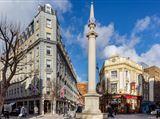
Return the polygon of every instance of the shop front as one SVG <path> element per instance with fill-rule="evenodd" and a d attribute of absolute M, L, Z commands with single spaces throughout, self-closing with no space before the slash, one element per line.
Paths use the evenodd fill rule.
<path fill-rule="evenodd" d="M 119 112 L 117 113 L 136 113 L 140 112 L 141 98 L 140 96 L 131 95 L 127 94 L 108 94 L 108 96 L 106 95 L 101 97 L 100 107 L 101 111 L 105 113 L 107 111 L 106 108 L 106 107 L 109 103 L 112 107 L 113 109 L 117 108 L 115 109 Z"/>

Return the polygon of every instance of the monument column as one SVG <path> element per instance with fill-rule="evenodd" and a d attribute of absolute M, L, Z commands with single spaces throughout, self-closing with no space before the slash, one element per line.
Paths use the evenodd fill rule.
<path fill-rule="evenodd" d="M 81 114 L 77 114 L 77 116 L 75 116 L 79 119 L 103 119 L 104 117 L 104 116 L 101 112 L 99 108 L 99 94 L 96 93 L 96 37 L 98 36 L 95 30 L 96 25 L 94 15 L 94 9 L 93 4 L 92 2 L 90 12 L 90 16 L 89 20 L 88 27 L 89 30 L 87 34 L 88 42 L 88 91 L 86 95 L 85 96 L 85 106 L 84 110 Z"/>
<path fill-rule="evenodd" d="M 89 31 L 87 35 L 88 41 L 88 93 L 96 93 L 96 41 L 97 33 L 95 31 L 96 23 L 95 25 L 94 11 L 93 4 L 91 4 L 91 8 L 90 15 L 89 23 L 88 25 Z"/>

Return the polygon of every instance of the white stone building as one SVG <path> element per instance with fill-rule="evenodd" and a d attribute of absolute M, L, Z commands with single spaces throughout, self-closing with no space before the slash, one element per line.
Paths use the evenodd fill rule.
<path fill-rule="evenodd" d="M 112 95 L 112 100 L 111 98 L 110 103 L 117 101 L 117 103 L 122 103 L 119 105 L 123 106 L 121 104 L 125 105 L 128 104 L 132 110 L 136 110 L 135 109 L 140 107 L 139 102 L 140 101 L 139 97 L 142 95 L 139 79 L 140 74 L 142 74 L 143 70 L 142 71 L 142 66 L 136 63 L 128 58 L 126 58 L 118 56 L 113 56 L 106 60 L 105 61 L 103 65 L 100 73 L 100 77 L 102 84 L 101 84 L 103 88 L 102 87 L 103 92 Z"/>
<path fill-rule="evenodd" d="M 56 11 L 52 9 L 51 5 L 47 4 L 43 6 L 39 6 L 38 11 L 36 15 L 25 30 L 21 35 L 23 41 L 21 45 L 22 48 L 29 47 L 30 51 L 26 55 L 22 62 L 28 64 L 19 68 L 21 68 L 21 72 L 32 72 L 27 80 L 18 84 L 12 86 L 8 89 L 5 100 L 6 103 L 10 103 L 14 102 L 16 103 L 16 107 L 24 105 L 26 107 L 29 114 L 33 114 L 34 106 L 37 106 L 40 114 L 55 112 L 60 113 L 58 112 L 64 113 L 64 106 L 67 106 L 68 108 L 72 108 L 76 105 L 78 98 L 79 92 L 76 85 L 77 81 L 77 78 L 70 59 L 66 51 L 61 39 L 60 26 L 57 18 Z M 28 74 L 20 74 L 15 76 L 12 82 L 22 81 Z"/>

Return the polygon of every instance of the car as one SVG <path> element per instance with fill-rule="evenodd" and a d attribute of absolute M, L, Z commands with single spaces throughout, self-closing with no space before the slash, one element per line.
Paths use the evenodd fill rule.
<path fill-rule="evenodd" d="M 18 116 L 20 113 L 20 108 L 17 108 L 13 110 L 10 114 L 12 116 Z"/>
<path fill-rule="evenodd" d="M 151 115 L 156 115 L 158 111 L 160 114 L 160 108 L 158 108 L 156 109 L 152 111 L 151 110 Z"/>

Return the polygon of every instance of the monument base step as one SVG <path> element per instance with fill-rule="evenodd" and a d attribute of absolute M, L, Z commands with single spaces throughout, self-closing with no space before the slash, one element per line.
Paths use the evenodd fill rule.
<path fill-rule="evenodd" d="M 108 119 L 108 115 L 104 113 L 77 113 L 76 115 L 76 119 Z"/>

